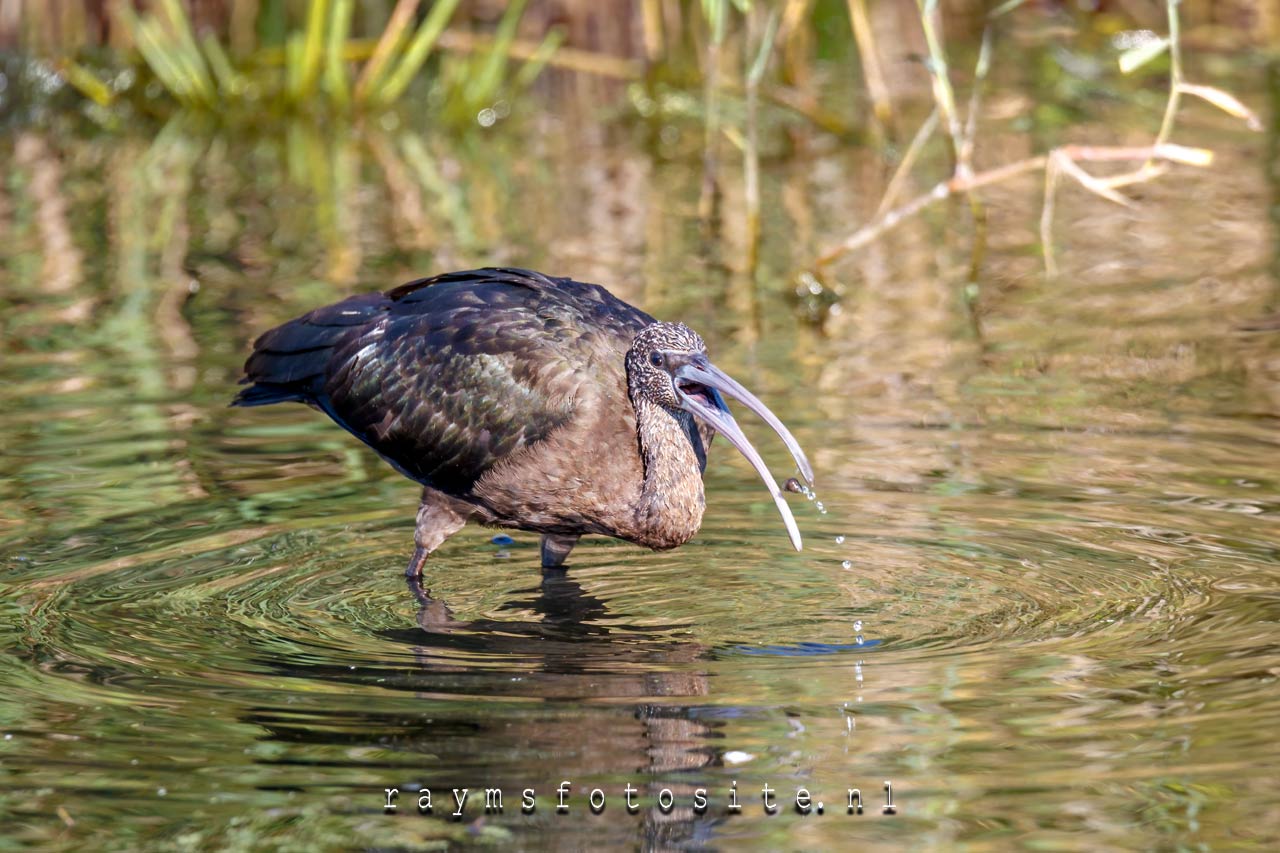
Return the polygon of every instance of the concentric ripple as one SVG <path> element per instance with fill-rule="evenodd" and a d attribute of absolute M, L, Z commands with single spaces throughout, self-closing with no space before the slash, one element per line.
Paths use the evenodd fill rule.
<path fill-rule="evenodd" d="M 966 306 L 968 255 L 921 217 L 844 264 L 814 327 L 797 319 L 783 275 L 865 216 L 869 196 L 837 184 L 812 192 L 819 175 L 867 175 L 865 155 L 817 148 L 762 169 L 766 240 L 754 282 L 708 254 L 702 222 L 668 223 L 671 210 L 697 210 L 695 165 L 622 146 L 613 152 L 539 133 L 560 166 L 517 169 L 493 183 L 492 143 L 527 156 L 525 136 L 452 151 L 446 170 L 485 202 L 470 235 L 508 261 L 607 273 L 620 296 L 701 330 L 719 363 L 781 415 L 815 464 L 817 495 L 789 494 L 806 547 L 795 553 L 757 476 L 720 440 L 711 449 L 704 528 L 687 546 L 660 554 L 601 539 L 583 540 L 564 572 L 540 573 L 533 536 L 466 528 L 431 558 L 423 585 L 404 580 L 417 491 L 339 429 L 302 407 L 227 410 L 250 337 L 278 321 L 424 264 L 477 255 L 422 219 L 431 252 L 389 244 L 382 189 L 353 167 L 351 198 L 297 222 L 298 182 L 271 170 L 311 144 L 274 158 L 270 140 L 194 139 L 178 124 L 157 140 L 52 138 L 78 203 L 60 205 L 75 239 L 99 239 L 70 290 L 49 289 L 31 199 L 4 189 L 0 328 L 0 818 L 5 842 L 55 849 L 413 849 L 471 845 L 580 848 L 1274 849 L 1280 664 L 1279 399 L 1275 335 L 1249 319 L 1275 309 L 1266 190 L 1254 159 L 1214 136 L 1222 166 L 1149 187 L 1142 206 L 1105 216 L 1063 194 L 1059 222 L 1072 228 L 1057 280 L 1039 276 L 1037 233 L 1007 223 L 1039 189 L 988 187 L 992 224 L 979 306 Z M 506 810 L 449 820 L 452 789 L 504 788 Z M 763 425 L 740 419 L 781 480 L 790 474 L 786 453 Z M 826 816 L 799 815 L 788 800 L 802 786 L 827 804 Z M 594 204 L 613 175 L 627 176 L 616 203 Z M 884 781 L 892 780 L 898 814 L 878 810 Z M 570 813 L 556 813 L 553 790 L 570 781 Z M 780 815 L 765 814 L 762 786 L 779 792 Z M 594 786 L 610 798 L 599 816 L 585 805 Z M 862 817 L 843 806 L 854 787 L 868 802 Z M 520 791 L 537 789 L 537 813 L 522 813 Z M 640 792 L 638 815 L 622 805 L 626 785 Z M 438 798 L 430 818 L 415 807 L 427 789 Z M 700 786 L 712 797 L 705 815 L 691 805 Z M 742 794 L 742 815 L 725 810 L 730 790 Z M 354 148 L 315 163 L 356 163 Z M 400 811 L 384 809 L 387 788 L 400 790 Z"/>

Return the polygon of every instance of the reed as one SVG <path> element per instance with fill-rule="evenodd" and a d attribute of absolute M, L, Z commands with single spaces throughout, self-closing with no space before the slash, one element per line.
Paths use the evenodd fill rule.
<path fill-rule="evenodd" d="M 356 0 L 309 0 L 299 28 L 285 32 L 281 48 L 251 42 L 252 28 L 246 24 L 258 4 L 235 2 L 227 34 L 204 33 L 200 39 L 181 0 L 154 0 L 146 12 L 137 12 L 131 2 L 116 2 L 109 6 L 110 23 L 134 49 L 138 60 L 176 107 L 223 114 L 241 107 L 259 119 L 274 107 L 284 113 L 386 110 L 401 101 L 443 43 L 454 55 L 459 66 L 451 73 L 442 69 L 430 80 L 434 85 L 447 87 L 441 99 L 449 116 L 474 121 L 479 111 L 528 87 L 553 60 L 565 34 L 556 28 L 533 44 L 516 39 L 527 0 L 515 0 L 507 6 L 491 39 L 458 34 L 450 39 L 448 29 L 461 0 L 435 0 L 415 27 L 421 0 L 398 0 L 382 31 L 373 39 L 352 38 Z M 120 98 L 95 72 L 67 52 L 54 63 L 55 69 L 73 89 L 102 107 L 112 107 Z M 580 50 L 570 59 L 580 65 L 593 59 Z"/>
<path fill-rule="evenodd" d="M 701 6 L 708 30 L 708 38 L 704 61 L 703 78 L 704 102 L 704 119 L 703 179 L 699 203 L 699 215 L 703 222 L 711 226 L 717 217 L 721 193 L 718 176 L 719 149 L 721 129 L 720 86 L 720 70 L 721 54 L 727 30 L 729 13 L 729 0 L 702 0 Z"/>
<path fill-rule="evenodd" d="M 969 198 L 980 227 L 981 209 L 976 190 L 1039 170 L 1044 172 L 1044 198 L 1040 222 L 1040 237 L 1046 275 L 1052 277 L 1058 272 L 1053 249 L 1053 227 L 1057 193 L 1063 178 L 1068 178 L 1086 190 L 1116 204 L 1129 205 L 1133 202 L 1119 190 L 1124 187 L 1149 181 L 1163 175 L 1172 165 L 1207 166 L 1213 161 L 1213 151 L 1171 143 L 1182 94 L 1191 94 L 1246 122 L 1251 129 L 1261 130 L 1261 122 L 1242 102 L 1221 89 L 1187 83 L 1183 76 L 1181 57 L 1181 33 L 1178 11 L 1179 0 L 1166 0 L 1168 36 L 1135 47 L 1119 57 L 1120 71 L 1128 74 L 1167 51 L 1171 56 L 1169 89 L 1161 123 L 1152 143 L 1146 146 L 1064 145 L 1022 160 L 977 172 L 971 167 L 978 122 L 979 90 L 991 66 L 993 22 L 1022 5 L 1026 0 L 1009 0 L 991 12 L 981 45 L 967 119 L 961 122 L 938 25 L 936 0 L 918 0 L 921 25 L 929 51 L 929 65 L 935 109 L 917 134 L 871 220 L 819 254 L 812 267 L 819 271 L 874 241 L 928 207 L 961 193 Z M 938 123 L 944 127 L 953 156 L 952 174 L 926 192 L 898 205 L 893 203 L 923 145 Z M 1141 164 L 1133 170 L 1103 177 L 1090 173 L 1085 164 L 1125 162 Z"/>
<path fill-rule="evenodd" d="M 759 38 L 754 58 L 745 74 L 746 99 L 744 161 L 744 198 L 746 210 L 746 236 L 748 248 L 747 272 L 753 276 L 758 265 L 761 227 L 759 172 L 759 88 L 772 55 L 779 21 L 779 14 L 777 9 L 770 11 L 763 33 Z M 752 30 L 756 29 L 756 19 L 753 15 L 749 20 Z"/>

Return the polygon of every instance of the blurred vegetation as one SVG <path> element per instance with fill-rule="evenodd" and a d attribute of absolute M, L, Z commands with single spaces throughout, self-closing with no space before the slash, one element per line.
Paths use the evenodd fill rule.
<path fill-rule="evenodd" d="M 83 113 L 99 126 L 122 129 L 156 120 L 192 131 L 218 123 L 284 138 L 291 178 L 326 200 L 321 232 L 337 233 L 341 199 L 367 152 L 402 187 L 407 177 L 440 204 L 463 252 L 479 248 L 471 201 L 435 163 L 420 137 L 396 128 L 489 128 L 522 106 L 568 95 L 593 105 L 583 117 L 607 125 L 610 115 L 632 117 L 660 150 L 675 128 L 700 139 L 701 173 L 698 214 L 707 238 L 721 233 L 727 168 L 739 169 L 745 252 L 732 262 L 749 274 L 756 269 L 761 229 L 760 162 L 771 151 L 812 147 L 814 134 L 837 144 L 870 144 L 890 176 L 872 216 L 838 242 L 816 251 L 796 292 L 819 293 L 825 305 L 829 267 L 940 200 L 963 199 L 974 235 L 970 282 L 974 286 L 985 248 L 986 215 L 980 190 L 996 182 L 1039 171 L 1045 177 L 1040 229 L 1045 270 L 1052 276 L 1055 197 L 1063 178 L 1116 205 L 1130 204 L 1123 188 L 1155 179 L 1174 167 L 1210 165 L 1214 152 L 1174 141 L 1175 120 L 1187 99 L 1204 101 L 1260 129 L 1258 117 L 1230 92 L 1187 79 L 1182 57 L 1189 43 L 1208 56 L 1252 44 L 1260 58 L 1280 40 L 1280 0 L 1148 0 L 1106 5 L 946 0 L 475 0 L 16 0 L 0 18 L 0 43 L 11 86 L 0 92 L 0 120 L 26 128 L 50 113 Z M 984 89 L 993 73 L 1020 62 L 1034 65 L 1032 102 L 1023 122 L 1037 134 L 1033 151 L 979 161 Z M 1086 146 L 1068 133 L 1073 123 L 1125 86 L 1164 113 L 1144 145 L 1104 138 Z M 921 195 L 906 194 L 931 145 L 945 151 L 951 170 Z M 349 264 L 335 263 L 339 281 L 354 274 Z"/>
<path fill-rule="evenodd" d="M 671 91 L 702 92 L 701 116 L 714 136 L 725 108 L 755 95 L 826 130 L 847 133 L 866 126 L 893 139 L 900 131 L 904 69 L 888 55 L 907 52 L 918 66 L 938 71 L 948 39 L 973 46 L 991 21 L 1024 4 L 1023 0 L 984 3 L 967 0 L 625 0 L 603 4 L 585 0 L 162 0 L 14 0 L 0 17 L 0 50 L 33 60 L 91 104 L 104 122 L 126 105 L 162 115 L 180 108 L 246 116 L 257 122 L 299 113 L 366 112 L 424 102 L 443 117 L 472 121 L 500 100 L 510 103 L 550 66 L 608 81 L 639 81 L 650 99 Z M 1164 31 L 1164 2 L 1131 0 L 1122 4 L 1036 2 L 1027 9 L 1038 27 L 1071 27 L 1085 35 L 1082 60 L 1098 60 L 1129 33 Z M 1181 17 L 1198 30 L 1200 43 L 1214 50 L 1280 44 L 1280 2 L 1272 0 L 1187 0 L 1178 4 Z M 852 116 L 817 93 L 815 85 L 840 77 L 856 80 L 863 93 Z"/>
<path fill-rule="evenodd" d="M 384 109 L 398 103 L 415 80 L 429 76 L 435 102 L 447 118 L 469 120 L 503 100 L 510 100 L 534 81 L 563 40 L 564 30 L 550 26 L 531 50 L 513 44 L 527 0 L 516 0 L 501 9 L 490 34 L 483 38 L 450 39 L 455 48 L 465 46 L 451 62 L 433 64 L 430 75 L 424 73 L 461 1 L 442 0 L 425 6 L 418 0 L 399 0 L 389 14 L 376 18 L 366 7 L 359 23 L 355 0 L 307 0 L 303 10 L 298 3 L 233 1 L 219 11 L 198 0 L 153 0 L 137 9 L 129 2 L 85 3 L 78 16 L 64 3 L 22 3 L 23 33 L 30 49 L 83 97 L 102 110 L 97 116 L 106 123 L 120 116 L 110 108 L 131 106 L 162 113 L 179 108 L 262 121 L 297 113 L 357 112 Z"/>

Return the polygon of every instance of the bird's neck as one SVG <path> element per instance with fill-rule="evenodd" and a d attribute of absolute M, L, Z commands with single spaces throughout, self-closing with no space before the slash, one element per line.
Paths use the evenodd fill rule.
<path fill-rule="evenodd" d="M 642 544 L 657 549 L 673 548 L 691 539 L 700 527 L 705 506 L 702 473 L 706 458 L 702 439 L 691 414 L 681 411 L 674 412 L 640 398 L 635 403 L 639 443 L 644 465 L 644 478 L 636 510 L 637 521 L 644 532 Z"/>

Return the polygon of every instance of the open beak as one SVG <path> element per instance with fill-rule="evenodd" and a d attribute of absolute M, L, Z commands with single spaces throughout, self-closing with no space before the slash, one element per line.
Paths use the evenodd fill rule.
<path fill-rule="evenodd" d="M 792 513 L 779 487 L 758 453 L 740 429 L 724 401 L 721 392 L 739 401 L 769 424 L 782 440 L 792 455 L 802 475 L 811 487 L 814 479 L 812 468 L 796 440 L 782 422 L 754 395 L 714 365 L 704 355 L 696 355 L 674 371 L 675 385 L 682 407 L 703 420 L 721 434 L 746 457 L 766 484 L 784 521 L 792 544 L 798 552 L 802 547 L 801 538 Z"/>

